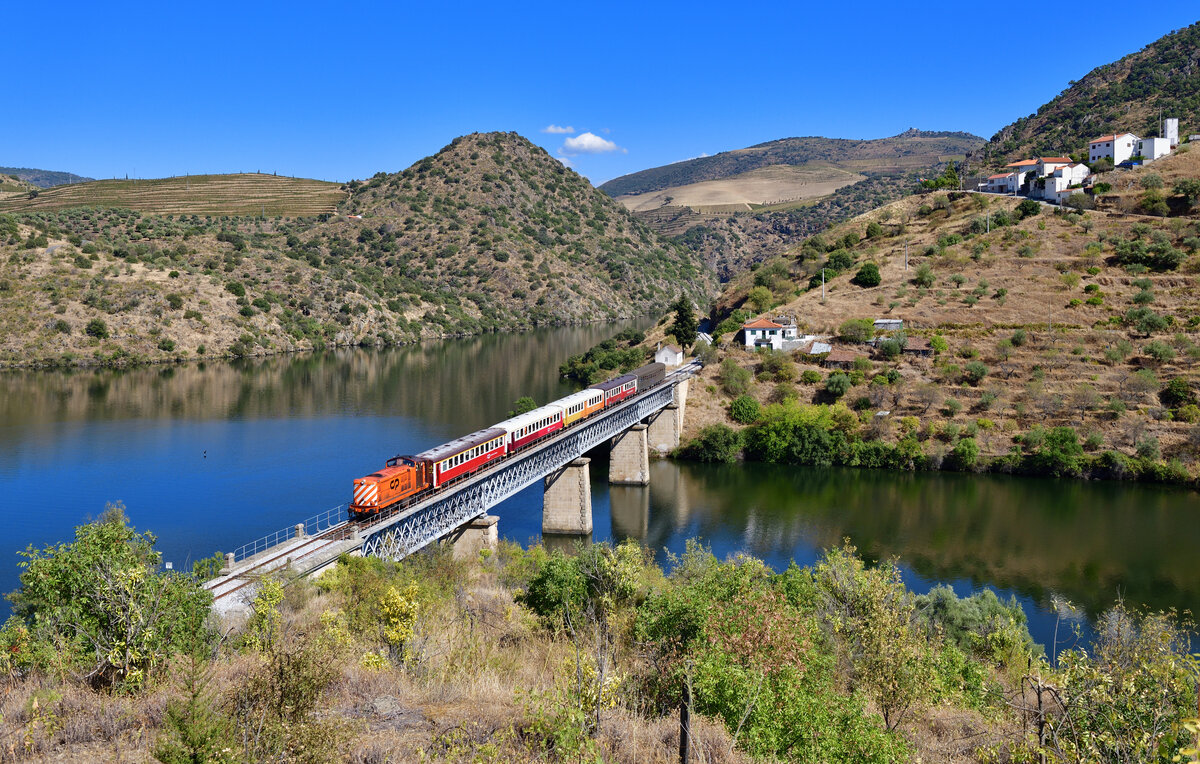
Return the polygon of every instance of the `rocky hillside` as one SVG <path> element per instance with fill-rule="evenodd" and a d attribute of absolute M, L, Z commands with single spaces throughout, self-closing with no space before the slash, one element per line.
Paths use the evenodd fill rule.
<path fill-rule="evenodd" d="M 1199 22 L 1186 28 L 1170 33 L 1139 51 L 1093 70 L 1034 113 L 1001 129 L 976 155 L 992 164 L 1001 164 L 1021 157 L 1086 152 L 1088 140 L 1103 134 L 1129 130 L 1142 137 L 1159 135 L 1159 115 L 1179 118 L 1181 138 L 1200 131 L 1200 26 Z"/>
<path fill-rule="evenodd" d="M 695 385 L 689 401 L 689 431 L 716 421 L 735 426 L 728 405 L 745 387 L 758 402 L 847 403 L 861 414 L 855 436 L 882 446 L 907 448 L 923 465 L 1008 471 L 1036 468 L 1041 438 L 1051 427 L 1070 428 L 1071 448 L 1082 448 L 1062 473 L 1161 480 L 1194 480 L 1200 460 L 1200 289 L 1200 223 L 1183 219 L 1168 220 L 1093 211 L 1067 214 L 1035 203 L 975 194 L 943 193 L 904 199 L 833 228 L 734 280 L 719 299 L 713 318 L 722 351 L 703 371 L 710 384 Z M 834 345 L 858 357 L 843 388 L 832 386 L 821 356 L 760 357 L 734 343 L 736 331 L 749 316 L 793 315 L 803 331 L 835 337 Z M 897 355 L 862 344 L 874 318 L 902 318 L 909 336 L 933 342 L 933 357 Z M 740 383 L 722 362 L 747 370 Z"/>
<path fill-rule="evenodd" d="M 514 133 L 466 136 L 400 174 L 379 174 L 365 183 L 352 183 L 338 214 L 295 218 L 200 215 L 149 215 L 125 209 L 77 208 L 0 216 L 0 364 L 122 363 L 210 355 L 240 355 L 305 349 L 330 344 L 387 344 L 434 337 L 628 317 L 662 310 L 681 290 L 706 303 L 716 281 L 683 247 L 662 240 L 578 175 Z"/>
<path fill-rule="evenodd" d="M 0 167 L 0 174 L 12 176 L 20 180 L 26 181 L 40 188 L 48 188 L 59 185 L 86 182 L 94 179 L 77 175 L 67 172 L 43 170 L 31 168 L 11 167 Z"/>

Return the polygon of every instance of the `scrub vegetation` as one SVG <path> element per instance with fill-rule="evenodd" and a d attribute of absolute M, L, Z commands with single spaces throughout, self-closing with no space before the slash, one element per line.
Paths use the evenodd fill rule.
<path fill-rule="evenodd" d="M 707 762 L 949 761 L 1165 761 L 1194 742 L 1195 680 L 1184 623 L 1171 614 L 1133 612 L 1118 603 L 1098 620 L 1095 643 L 1047 658 L 1030 638 L 1021 609 L 987 591 L 962 599 L 943 586 L 921 596 L 906 589 L 894 560 L 869 564 L 849 545 L 830 549 L 810 567 L 774 571 L 748 556 L 720 560 L 696 543 L 656 565 L 649 551 L 632 543 L 580 547 L 571 554 L 510 545 L 460 561 L 442 546 L 398 564 L 349 557 L 314 582 L 262 582 L 241 624 L 206 622 L 207 598 L 192 575 L 159 571 L 152 536 L 136 533 L 115 508 L 95 523 L 78 528 L 75 542 L 28 553 L 15 615 L 0 632 L 6 686 L 0 726 L 5 760 L 123 758 L 169 762 L 561 761 L 666 762 L 678 760 L 679 714 L 687 707 L 693 756 Z"/>

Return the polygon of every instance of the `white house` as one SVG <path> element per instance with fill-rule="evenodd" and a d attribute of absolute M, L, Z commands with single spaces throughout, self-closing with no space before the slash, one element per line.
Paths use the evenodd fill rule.
<path fill-rule="evenodd" d="M 684 355 L 682 349 L 672 344 L 668 344 L 657 349 L 654 360 L 669 366 L 678 366 L 682 365 Z"/>
<path fill-rule="evenodd" d="M 1089 142 L 1089 161 L 1094 162 L 1106 158 L 1112 160 L 1114 164 L 1119 164 L 1129 159 L 1136 152 L 1138 137 L 1131 133 L 1114 134 L 1102 136 Z"/>
<path fill-rule="evenodd" d="M 873 327 L 876 332 L 894 332 L 903 330 L 903 319 L 877 319 L 873 321 Z"/>
<path fill-rule="evenodd" d="M 797 340 L 797 327 L 794 321 L 786 317 L 777 317 L 776 320 L 762 318 L 747 322 L 743 326 L 744 339 L 746 348 L 769 347 L 779 350 L 783 349 L 784 341 Z"/>
<path fill-rule="evenodd" d="M 1137 154 L 1141 155 L 1146 161 L 1152 161 L 1170 153 L 1171 146 L 1169 138 L 1143 138 L 1138 141 L 1138 147 Z"/>
<path fill-rule="evenodd" d="M 1065 186 L 1061 188 L 1052 188 L 1048 185 L 1043 194 L 1043 199 L 1060 205 L 1064 204 L 1069 197 L 1074 194 L 1084 194 L 1083 188 L 1071 188 Z"/>
<path fill-rule="evenodd" d="M 1082 191 L 1081 187 L 1091 173 L 1088 167 L 1080 163 L 1073 163 L 1056 168 L 1053 173 L 1039 181 L 1041 185 L 1038 196 L 1045 199 L 1059 203 L 1069 195 L 1068 191 Z"/>
<path fill-rule="evenodd" d="M 1057 169 L 1071 164 L 1072 160 L 1068 157 L 1041 157 L 1036 160 L 1035 170 L 1038 177 L 1045 177 L 1054 174 Z"/>
<path fill-rule="evenodd" d="M 989 176 L 983 186 L 983 190 L 990 193 L 1011 194 L 1015 193 L 1017 188 L 1017 173 L 1011 171 L 1010 173 L 1000 174 Z"/>

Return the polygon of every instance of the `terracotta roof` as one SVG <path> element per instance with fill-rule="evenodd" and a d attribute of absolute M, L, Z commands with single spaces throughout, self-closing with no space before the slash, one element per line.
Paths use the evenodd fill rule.
<path fill-rule="evenodd" d="M 1072 160 L 1068 157 L 1043 157 L 1038 160 L 1042 163 L 1070 163 Z"/>
<path fill-rule="evenodd" d="M 677 353 L 682 352 L 681 348 L 672 344 L 669 344 L 662 347 L 661 350 L 666 350 L 673 353 Z"/>
<path fill-rule="evenodd" d="M 1133 136 L 1134 134 L 1127 132 L 1119 134 L 1112 134 L 1103 136 L 1089 141 L 1089 145 L 1097 143 L 1114 141 L 1118 138 L 1127 135 Z"/>
<path fill-rule="evenodd" d="M 763 318 L 748 322 L 743 325 L 743 329 L 769 329 L 773 328 L 778 329 L 783 328 L 782 325 L 768 319 Z"/>
<path fill-rule="evenodd" d="M 1022 160 L 1004 166 L 1008 167 L 1021 167 L 1032 166 L 1037 164 L 1037 160 L 1030 159 L 1028 160 Z"/>
<path fill-rule="evenodd" d="M 859 355 L 849 350 L 840 348 L 836 348 L 827 355 L 826 362 L 834 362 L 847 363 L 852 362 L 857 359 Z"/>
<path fill-rule="evenodd" d="M 990 176 L 986 179 L 991 180 L 999 178 L 1008 178 L 1013 177 L 1014 173 L 1008 173 L 1006 174 L 998 174 Z"/>

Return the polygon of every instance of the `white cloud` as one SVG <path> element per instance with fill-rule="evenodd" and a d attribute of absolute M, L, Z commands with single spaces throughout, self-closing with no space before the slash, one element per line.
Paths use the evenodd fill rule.
<path fill-rule="evenodd" d="M 620 147 L 614 142 L 600 137 L 590 132 L 585 132 L 577 136 L 565 139 L 563 146 L 559 150 L 560 154 L 566 156 L 577 156 L 581 154 L 599 154 L 617 151 L 627 154 L 627 150 Z"/>
<path fill-rule="evenodd" d="M 551 124 L 541 130 L 543 133 L 554 134 L 573 134 L 576 129 L 572 126 L 560 126 L 555 124 Z"/>
<path fill-rule="evenodd" d="M 563 156 L 554 157 L 567 168 L 574 168 L 574 164 L 568 157 Z"/>

